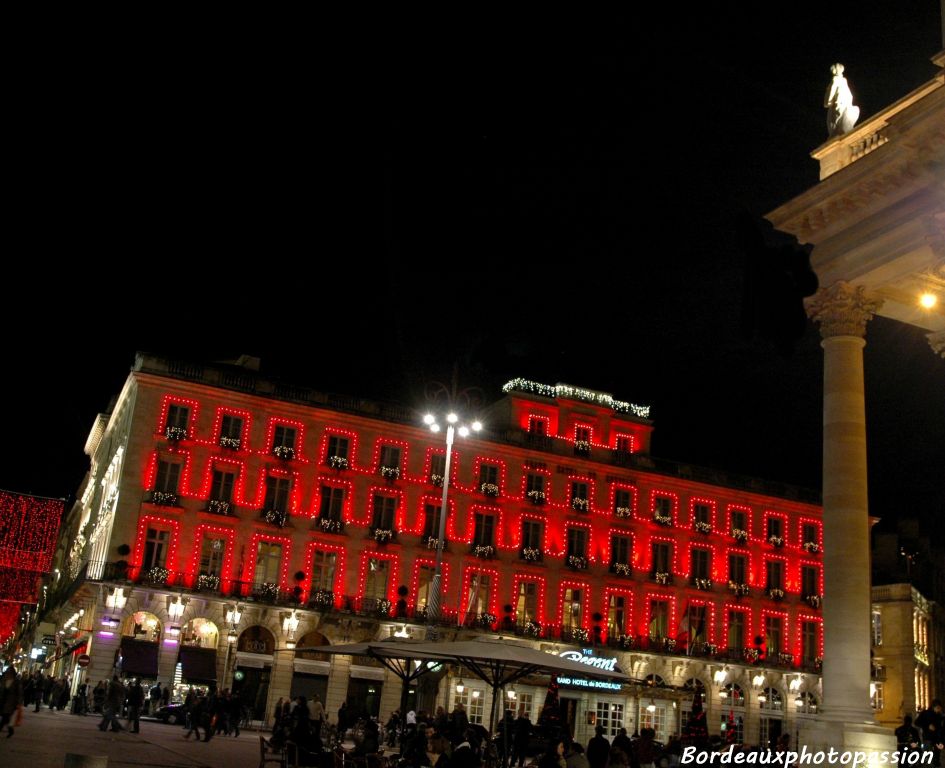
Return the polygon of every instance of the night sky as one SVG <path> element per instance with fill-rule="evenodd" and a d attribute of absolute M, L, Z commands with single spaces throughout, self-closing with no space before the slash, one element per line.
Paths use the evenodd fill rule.
<path fill-rule="evenodd" d="M 479 386 L 489 402 L 513 376 L 580 385 L 653 406 L 654 455 L 819 489 L 822 352 L 811 324 L 789 355 L 743 328 L 744 262 L 734 229 L 740 213 L 761 216 L 817 182 L 817 166 L 808 153 L 827 138 L 822 100 L 833 61 L 842 61 L 862 115 L 869 116 L 933 76 L 930 56 L 942 47 L 938 1 L 791 3 L 788 18 L 770 20 L 771 7 L 701 18 L 667 10 L 661 25 L 609 29 L 615 38 L 566 43 L 561 35 L 484 35 L 470 44 L 449 34 L 377 48 L 313 40 L 311 55 L 288 46 L 270 59 L 251 48 L 227 57 L 185 54 L 121 65 L 97 52 L 58 74 L 52 99 L 18 121 L 28 166 L 9 216 L 19 230 L 18 281 L 7 283 L 1 305 L 8 435 L 0 464 L 0 488 L 57 496 L 73 494 L 88 463 L 81 450 L 94 417 L 118 391 L 138 349 L 204 360 L 257 354 L 266 373 L 327 390 L 422 406 L 425 386 L 458 370 L 461 386 Z M 945 511 L 945 367 L 919 331 L 878 317 L 869 325 L 866 352 L 871 513 L 887 518 L 917 514 L 929 520 Z"/>

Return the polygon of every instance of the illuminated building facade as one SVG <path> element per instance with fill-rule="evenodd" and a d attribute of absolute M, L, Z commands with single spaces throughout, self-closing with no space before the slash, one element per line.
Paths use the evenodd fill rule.
<path fill-rule="evenodd" d="M 64 528 L 56 563 L 66 576 L 57 592 L 62 620 L 84 609 L 73 638 L 92 659 L 85 673 L 95 682 L 118 668 L 123 674 L 237 688 L 258 717 L 267 717 L 279 696 L 319 693 L 333 717 L 342 701 L 384 717 L 400 703 L 400 683 L 373 663 L 300 649 L 394 635 L 423 637 L 437 542 L 446 448 L 408 409 L 275 384 L 256 374 L 253 364 L 200 366 L 140 354 L 111 413 L 99 417 L 86 445 L 91 471 Z M 819 505 L 782 486 L 772 494 L 765 483 L 651 459 L 649 410 L 588 390 L 516 380 L 506 385 L 504 397 L 480 414 L 487 430 L 455 444 L 451 463 L 439 639 L 499 633 L 551 651 L 611 659 L 640 683 L 619 690 L 591 689 L 572 679 L 559 690 L 561 713 L 579 739 L 586 740 L 598 722 L 611 734 L 652 724 L 663 739 L 679 731 L 697 688 L 705 691 L 712 734 L 729 718 L 748 743 L 770 738 L 817 714 L 822 653 L 822 531 Z M 491 692 L 461 670 L 443 670 L 432 689 L 412 692 L 412 706 L 465 701 L 471 720 L 488 723 Z M 536 679 L 516 686 L 514 702 L 537 720 L 548 682 Z"/>

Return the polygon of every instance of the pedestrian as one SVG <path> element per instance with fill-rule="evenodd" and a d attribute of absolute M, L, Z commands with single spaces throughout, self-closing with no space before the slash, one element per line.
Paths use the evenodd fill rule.
<path fill-rule="evenodd" d="M 900 756 L 899 763 L 905 765 L 906 761 L 905 755 L 910 751 L 914 751 L 918 749 L 921 737 L 917 728 L 912 724 L 913 722 L 911 715 L 904 715 L 903 722 L 895 731 L 895 735 L 897 740 L 897 746 Z"/>
<path fill-rule="evenodd" d="M 591 768 L 606 768 L 610 751 L 610 744 L 604 735 L 605 730 L 603 726 L 597 725 L 595 728 L 595 736 L 589 740 L 586 755 Z"/>
<path fill-rule="evenodd" d="M 311 716 L 312 726 L 316 740 L 320 740 L 321 730 L 325 715 L 325 711 L 318 695 L 314 694 L 312 699 Z"/>
<path fill-rule="evenodd" d="M 120 724 L 118 720 L 125 698 L 125 689 L 117 675 L 114 675 L 111 682 L 108 685 L 104 698 L 103 709 L 103 718 L 98 727 L 103 732 L 107 730 L 110 724 L 112 731 L 117 732 L 125 729 Z"/>
<path fill-rule="evenodd" d="M 589 761 L 582 745 L 576 742 L 572 742 L 566 755 L 567 768 L 590 768 Z"/>
<path fill-rule="evenodd" d="M 273 731 L 274 733 L 279 730 L 282 719 L 283 698 L 280 696 L 274 707 L 273 716 Z"/>
<path fill-rule="evenodd" d="M 205 698 L 198 693 L 193 700 L 188 717 L 189 721 L 189 728 L 183 737 L 188 740 L 192 732 L 196 734 L 196 740 L 200 742 L 200 728 L 202 725 L 202 720 L 206 704 Z"/>
<path fill-rule="evenodd" d="M 347 705 L 346 701 L 343 701 L 338 711 L 338 730 L 340 739 L 344 739 L 348 725 L 348 720 Z"/>
<path fill-rule="evenodd" d="M 945 742 L 945 726 L 945 718 L 943 718 L 943 709 L 941 700 L 936 698 L 931 703 L 930 707 L 919 714 L 915 721 L 915 726 L 921 730 L 923 750 L 933 753 L 933 765 L 940 766 L 941 747 L 936 746 Z"/>
<path fill-rule="evenodd" d="M 127 722 L 131 733 L 139 733 L 140 729 L 140 719 L 141 709 L 145 700 L 144 690 L 139 680 L 135 679 L 129 687 L 127 696 L 128 702 L 128 715 Z"/>
<path fill-rule="evenodd" d="M 519 768 L 522 768 L 525 760 L 528 755 L 528 748 L 532 730 L 532 723 L 527 715 L 525 704 L 519 706 L 518 716 L 515 721 L 513 734 L 512 753 L 510 764 L 511 765 L 517 761 Z"/>
<path fill-rule="evenodd" d="M 23 704 L 23 686 L 14 668 L 9 665 L 0 679 L 0 732 L 6 726 L 8 739 L 14 735 L 14 724 L 16 716 L 20 716 Z"/>
<path fill-rule="evenodd" d="M 160 682 L 158 681 L 152 686 L 149 692 L 149 706 L 148 713 L 153 715 L 157 708 L 162 694 L 161 689 Z"/>

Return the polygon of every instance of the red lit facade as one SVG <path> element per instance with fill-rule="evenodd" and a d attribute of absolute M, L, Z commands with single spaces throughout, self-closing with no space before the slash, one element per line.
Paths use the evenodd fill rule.
<path fill-rule="evenodd" d="M 268 701 L 289 694 L 299 676 L 323 677 L 330 712 L 352 693 L 345 660 L 294 659 L 293 643 L 323 644 L 385 636 L 398 629 L 422 636 L 435 561 L 445 456 L 443 439 L 423 427 L 418 413 L 296 389 L 282 389 L 246 370 L 193 366 L 140 355 L 116 407 L 89 445 L 93 471 L 64 529 L 82 543 L 60 549 L 61 565 L 81 586 L 62 611 L 86 607 L 93 680 L 109 673 L 121 651 L 125 624 L 151 620 L 160 680 L 171 680 L 183 644 L 199 618 L 207 651 L 215 641 L 218 685 L 232 687 L 234 669 L 263 664 Z M 750 690 L 760 669 L 766 677 L 754 687 L 782 691 L 781 718 L 795 716 L 794 693 L 805 691 L 804 715 L 816 710 L 822 631 L 821 509 L 812 503 L 765 494 L 759 482 L 720 484 L 702 470 L 663 463 L 648 456 L 652 424 L 641 409 L 592 391 L 514 381 L 501 399 L 481 414 L 487 438 L 456 439 L 449 481 L 442 607 L 445 634 L 499 633 L 550 648 L 584 647 L 618 659 L 619 666 L 640 680 L 656 674 L 676 710 L 686 682 L 704 684 L 714 722 L 731 708 L 720 695 L 728 684 Z M 633 730 L 644 724 L 646 690 L 618 694 L 622 723 Z M 388 681 L 377 701 L 382 716 L 399 704 L 399 687 Z M 759 729 L 764 706 L 752 717 L 750 695 L 743 723 Z M 587 711 L 596 711 L 595 693 L 582 692 Z M 437 700 L 451 704 L 448 679 Z M 238 625 L 225 617 L 234 607 L 242 614 Z M 589 721 L 575 713 L 579 738 Z M 175 600 L 186 606 L 183 615 L 171 615 Z M 666 734 L 679 730 L 667 714 Z"/>

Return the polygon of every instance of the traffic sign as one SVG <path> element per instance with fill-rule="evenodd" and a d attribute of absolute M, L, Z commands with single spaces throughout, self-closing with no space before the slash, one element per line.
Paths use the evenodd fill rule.
<path fill-rule="evenodd" d="M 91 660 L 90 656 L 86 654 L 82 654 L 77 658 L 77 662 L 78 666 L 83 668 L 89 666 Z"/>

